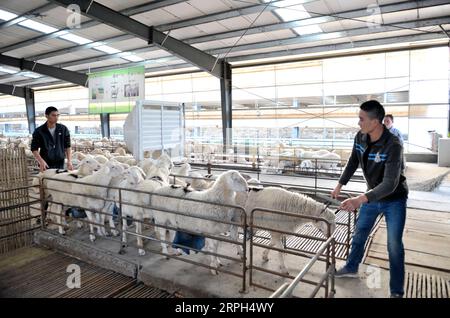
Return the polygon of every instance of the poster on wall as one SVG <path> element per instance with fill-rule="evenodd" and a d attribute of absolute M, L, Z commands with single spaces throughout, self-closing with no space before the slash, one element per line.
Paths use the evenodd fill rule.
<path fill-rule="evenodd" d="M 125 113 L 130 112 L 137 100 L 144 100 L 145 94 L 145 70 L 144 66 L 137 66 L 135 67 L 98 72 L 89 74 L 89 114 L 112 113 Z"/>

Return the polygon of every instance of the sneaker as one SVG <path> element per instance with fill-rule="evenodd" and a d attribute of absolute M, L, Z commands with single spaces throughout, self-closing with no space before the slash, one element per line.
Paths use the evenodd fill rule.
<path fill-rule="evenodd" d="M 390 298 L 403 298 L 403 295 L 402 294 L 392 293 L 390 296 Z"/>
<path fill-rule="evenodd" d="M 345 266 L 340 269 L 336 271 L 335 272 L 335 277 L 339 278 L 343 277 L 352 278 L 359 278 L 358 271 L 349 271 Z"/>

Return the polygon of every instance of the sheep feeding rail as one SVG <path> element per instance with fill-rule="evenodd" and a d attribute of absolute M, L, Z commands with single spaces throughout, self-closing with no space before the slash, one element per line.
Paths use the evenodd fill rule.
<path fill-rule="evenodd" d="M 323 218 L 314 216 L 260 208 L 256 208 L 251 211 L 250 224 L 250 233 L 257 229 L 268 231 L 282 235 L 286 235 L 316 240 L 322 243 L 318 250 L 313 257 L 303 268 L 300 272 L 297 277 L 278 271 L 261 266 L 255 265 L 255 247 L 263 248 L 266 258 L 270 250 L 276 251 L 280 254 L 281 262 L 284 262 L 284 257 L 282 253 L 289 255 L 304 257 L 309 257 L 300 250 L 288 249 L 277 247 L 275 242 L 268 245 L 259 243 L 254 240 L 250 240 L 250 257 L 249 274 L 250 286 L 254 286 L 274 292 L 277 295 L 281 294 L 285 297 L 291 297 L 294 289 L 299 282 L 301 282 L 315 286 L 314 290 L 310 295 L 311 298 L 315 297 L 320 288 L 324 288 L 324 298 L 333 297 L 335 293 L 334 282 L 334 275 L 336 262 L 335 255 L 335 239 L 332 235 L 330 222 Z M 256 214 L 265 214 L 274 217 L 281 216 L 292 222 L 299 219 L 305 219 L 315 221 L 324 222 L 327 227 L 326 238 L 322 237 L 316 237 L 309 235 L 281 230 L 277 228 L 257 225 L 254 221 L 257 221 Z M 288 285 L 283 284 L 278 290 L 268 287 L 259 282 L 256 282 L 254 278 L 254 272 L 259 272 L 257 271 L 294 280 Z M 303 278 L 317 260 L 325 261 L 325 270 L 318 282 Z M 325 257 L 321 257 L 325 250 L 326 249 Z"/>
<path fill-rule="evenodd" d="M 43 189 L 42 185 L 46 180 L 50 180 L 65 183 L 73 183 L 82 184 L 91 187 L 113 189 L 118 191 L 119 201 L 114 203 L 118 204 L 119 211 L 118 215 L 120 236 L 130 235 L 136 238 L 138 242 L 138 247 L 147 252 L 164 256 L 171 259 L 176 259 L 188 263 L 238 277 L 242 279 L 242 288 L 240 292 L 246 292 L 246 249 L 247 251 L 245 234 L 242 242 L 236 241 L 225 236 L 217 235 L 206 233 L 198 233 L 182 227 L 175 227 L 171 225 L 158 224 L 133 217 L 127 216 L 123 212 L 125 208 L 131 206 L 139 208 L 178 215 L 187 218 L 200 219 L 207 222 L 214 222 L 221 223 L 242 228 L 244 233 L 248 227 L 245 212 L 241 207 L 232 205 L 222 204 L 188 198 L 179 198 L 175 196 L 165 195 L 150 192 L 113 187 L 103 186 L 90 183 L 77 182 L 66 180 L 59 180 L 48 178 L 43 178 L 41 182 L 41 195 L 43 195 Z M 218 206 L 240 212 L 240 217 L 241 223 L 199 216 L 194 216 L 167 208 L 156 207 L 151 205 L 141 205 L 136 203 L 123 200 L 124 192 L 131 192 L 146 195 L 157 196 L 165 198 L 198 203 L 208 206 Z M 241 246 L 243 253 L 243 258 L 235 257 L 221 253 L 214 253 L 206 249 L 200 249 L 180 244 L 176 244 L 164 238 L 135 233 L 124 228 L 123 225 L 128 221 L 133 221 L 135 225 L 140 227 L 145 226 L 156 228 L 163 228 L 170 231 L 179 231 L 193 235 L 200 235 L 205 238 L 234 245 Z M 164 243 L 175 248 L 186 249 L 209 256 L 217 257 L 241 264 L 242 268 L 241 272 L 231 271 L 218 267 L 212 267 L 203 263 L 177 255 L 162 252 L 158 248 L 154 248 L 139 246 L 139 240 L 146 239 L 155 242 Z M 68 227 L 60 220 L 54 221 L 47 218 L 46 215 L 53 215 L 59 218 L 65 218 L 63 211 L 56 213 L 50 210 L 43 209 L 42 213 L 44 220 L 43 224 L 51 224 L 61 227 Z M 114 242 L 119 245 L 119 253 L 124 254 L 129 246 L 125 243 L 111 237 L 104 237 Z M 76 219 L 86 224 L 103 227 L 105 224 L 100 224 L 96 221 Z M 113 201 L 110 199 L 102 198 L 92 195 L 87 195 L 83 194 L 84 197 L 98 200 Z M 94 209 L 88 209 L 92 212 L 110 217 L 110 214 Z M 61 203 L 50 200 L 46 200 L 47 203 L 61 205 Z M 52 191 L 61 192 L 65 192 L 57 189 L 52 189 Z M 82 195 L 77 193 L 70 193 L 73 195 Z M 77 208 L 85 208 L 79 207 L 73 206 Z"/>
<path fill-rule="evenodd" d="M 168 195 L 162 195 L 154 193 L 142 191 L 111 187 L 101 186 L 85 183 L 86 186 L 112 189 L 116 189 L 119 193 L 119 199 L 116 203 L 119 209 L 118 219 L 120 225 L 118 229 L 121 235 L 133 236 L 136 240 L 140 238 L 152 241 L 143 248 L 145 251 L 172 259 L 209 269 L 211 269 L 240 278 L 242 282 L 242 286 L 239 292 L 246 292 L 247 290 L 249 268 L 248 263 L 249 254 L 247 246 L 247 234 L 250 229 L 245 211 L 239 206 L 221 204 L 185 198 L 180 198 Z M 129 206 L 133 206 L 145 209 L 150 209 L 182 216 L 186 219 L 192 218 L 205 220 L 207 222 L 216 222 L 239 227 L 242 236 L 242 240 L 235 240 L 225 235 L 220 235 L 208 233 L 197 233 L 184 228 L 182 223 L 177 226 L 157 224 L 143 219 L 131 218 L 134 223 L 143 226 L 158 228 L 164 228 L 168 230 L 179 231 L 196 235 L 200 235 L 209 239 L 222 242 L 231 246 L 240 246 L 243 252 L 242 257 L 232 256 L 223 249 L 216 253 L 208 249 L 195 248 L 180 244 L 176 244 L 163 238 L 143 233 L 138 234 L 122 227 L 127 221 L 125 210 Z M 132 202 L 127 202 L 123 200 L 124 192 L 135 192 L 146 195 L 161 196 L 170 199 L 177 199 L 186 202 L 190 201 L 212 206 L 216 205 L 225 208 L 232 209 L 240 214 L 240 222 L 234 221 L 228 221 L 211 218 L 188 215 L 182 211 L 175 211 L 169 207 L 165 208 L 157 207 L 150 205 L 145 206 Z M 226 260 L 230 263 L 238 266 L 213 267 L 209 264 L 205 264 L 200 257 L 195 256 L 195 258 L 177 255 L 167 254 L 161 251 L 154 243 L 160 243 L 162 242 L 178 248 L 186 248 L 203 256 L 212 256 L 219 257 Z M 64 212 L 56 213 L 50 209 L 44 209 L 44 204 L 41 204 L 43 221 L 41 226 L 48 229 L 48 225 L 55 225 L 67 228 L 67 225 L 61 220 L 51 220 L 49 216 L 65 217 Z M 135 244 L 128 239 L 128 244 L 125 244 L 115 237 L 105 237 L 103 238 L 113 243 L 111 246 L 117 246 L 120 254 L 128 253 L 130 248 L 136 248 Z M 75 219 L 85 224 L 91 224 L 98 227 L 104 227 L 96 220 Z M 88 198 L 110 201 L 110 199 L 102 198 L 92 195 L 82 195 Z M 43 183 L 47 178 L 43 178 L 40 187 L 41 196 L 43 197 Z M 110 215 L 101 211 L 89 209 L 97 214 Z M 61 204 L 50 200 L 46 201 L 51 205 Z M 60 182 L 74 182 L 66 180 L 57 180 Z M 298 256 L 304 257 L 305 254 L 298 253 Z M 57 188 L 51 191 L 59 191 Z M 290 235 L 296 235 L 296 233 L 290 233 Z M 66 218 L 71 220 L 74 218 Z M 77 193 L 70 193 L 73 195 Z"/>
<path fill-rule="evenodd" d="M 345 260 L 349 253 L 351 242 L 351 237 L 353 233 L 357 218 L 358 212 L 350 212 L 338 209 L 337 200 L 330 201 L 329 194 L 330 190 L 328 188 L 305 186 L 297 186 L 293 184 L 269 182 L 260 182 L 259 185 L 265 187 L 279 187 L 292 192 L 297 192 L 308 196 L 325 204 L 329 204 L 331 208 L 336 209 L 336 229 L 334 233 L 336 249 L 336 259 Z M 314 239 L 293 236 L 289 236 L 284 242 L 284 248 L 288 249 L 301 250 L 306 253 L 315 254 L 320 246 L 320 242 Z M 270 234 L 264 230 L 256 230 L 252 237 L 257 243 L 264 244 L 268 244 L 270 240 Z M 298 229 L 298 233 L 315 237 L 320 236 L 320 231 L 311 225 L 307 224 Z M 194 180 L 202 180 L 211 181 L 211 178 L 175 175 L 171 174 L 174 183 L 177 178 L 181 178 L 190 182 Z M 350 191 L 342 191 L 338 200 L 344 200 L 360 194 L 361 193 Z"/>

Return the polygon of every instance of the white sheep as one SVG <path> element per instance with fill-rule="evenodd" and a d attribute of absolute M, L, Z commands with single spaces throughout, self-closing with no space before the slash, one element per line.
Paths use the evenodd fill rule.
<path fill-rule="evenodd" d="M 182 164 L 178 166 L 174 166 L 171 171 L 172 174 L 178 176 L 189 176 L 190 171 L 191 167 L 189 163 L 182 163 Z M 190 183 L 191 178 L 174 177 L 174 178 L 170 180 L 172 184 L 175 184 L 184 186 L 187 184 L 185 183 Z"/>
<path fill-rule="evenodd" d="M 305 170 L 307 171 L 313 168 L 314 166 L 313 162 L 311 160 L 307 159 L 306 160 L 302 160 L 301 165 L 300 163 L 300 168 L 301 170 Z"/>
<path fill-rule="evenodd" d="M 276 187 L 267 187 L 267 188 L 256 190 L 251 190 L 248 195 L 245 206 L 246 215 L 250 218 L 251 212 L 256 208 L 260 208 L 310 216 L 321 217 L 328 221 L 331 225 L 330 229 L 332 235 L 335 229 L 335 214 L 323 204 L 305 195 L 288 191 L 284 189 Z M 253 225 L 294 233 L 304 224 L 311 222 L 325 235 L 327 235 L 327 226 L 325 222 L 321 221 L 313 221 L 299 217 L 289 217 L 289 216 L 263 212 L 255 212 L 253 218 Z M 273 231 L 269 231 L 271 235 L 271 239 L 269 246 L 274 246 L 281 249 L 283 248 L 282 240 L 283 234 Z M 279 251 L 279 267 L 282 273 L 289 273 L 284 262 L 284 254 Z M 266 249 L 263 253 L 263 261 L 268 261 L 268 256 L 270 249 Z"/>
<path fill-rule="evenodd" d="M 96 238 L 94 232 L 94 220 L 97 225 L 97 232 L 99 236 L 103 236 L 107 234 L 104 228 L 104 219 L 99 216 L 99 214 L 94 211 L 103 211 L 108 193 L 108 188 L 105 188 L 109 185 L 112 178 L 122 175 L 123 169 L 121 165 L 113 161 L 109 161 L 93 174 L 76 180 L 76 183 L 72 185 L 72 190 L 75 194 L 79 194 L 78 200 L 79 206 L 85 209 L 88 219 L 91 223 L 89 224 L 90 232 L 90 240 L 93 242 Z M 88 183 L 98 185 L 94 186 L 84 184 L 82 183 Z M 85 196 L 87 195 L 94 196 L 95 198 Z"/>
<path fill-rule="evenodd" d="M 328 152 L 328 153 L 316 156 L 317 160 L 317 165 L 319 169 L 324 169 L 328 170 L 337 168 L 341 161 L 341 157 L 337 154 L 332 152 Z"/>
<path fill-rule="evenodd" d="M 103 155 L 97 154 L 99 155 L 95 155 L 94 158 L 95 159 L 101 164 L 105 164 L 110 160 Z"/>
<path fill-rule="evenodd" d="M 207 175 L 206 177 L 202 176 L 200 173 L 196 172 L 191 172 L 189 173 L 190 179 L 191 187 L 196 190 L 205 190 L 211 187 L 213 184 L 215 180 L 215 176 L 211 175 Z"/>
<path fill-rule="evenodd" d="M 119 154 L 121 156 L 126 156 L 127 154 L 126 155 L 126 150 L 122 147 L 118 147 L 114 152 Z"/>
<path fill-rule="evenodd" d="M 49 172 L 45 171 L 42 175 L 44 177 L 51 177 L 48 179 L 44 179 L 43 183 L 45 196 L 46 199 L 50 199 L 56 204 L 50 204 L 48 209 L 51 210 L 50 206 L 56 206 L 56 211 L 51 211 L 56 213 L 57 222 L 59 227 L 59 233 L 63 235 L 65 232 L 63 228 L 63 221 L 65 224 L 65 217 L 63 213 L 66 207 L 74 206 L 78 206 L 78 197 L 72 193 L 73 182 L 78 179 L 78 175 L 69 172 L 57 174 L 52 168 Z M 90 173 L 101 168 L 100 164 L 95 159 L 87 157 L 88 158 L 83 159 L 80 166 L 84 173 Z M 70 181 L 68 182 L 61 182 L 63 181 Z"/>
<path fill-rule="evenodd" d="M 229 224 L 223 223 L 219 221 L 225 221 L 230 222 L 234 212 L 233 208 L 216 205 L 214 203 L 231 205 L 235 204 L 235 196 L 236 192 L 246 192 L 248 189 L 247 183 L 243 177 L 236 171 L 228 171 L 221 174 L 214 183 L 212 187 L 203 191 L 187 191 L 183 188 L 174 188 L 170 186 L 159 188 L 155 194 L 174 196 L 177 198 L 170 198 L 154 195 L 151 200 L 151 207 L 154 208 L 153 214 L 156 225 L 170 225 L 180 227 L 183 229 L 201 234 L 206 233 L 214 235 L 218 235 L 229 229 Z M 216 269 L 221 263 L 216 256 L 219 244 L 217 240 L 206 238 L 205 243 L 206 250 L 213 253 L 210 257 L 211 272 L 214 274 L 218 273 Z M 175 214 L 156 210 L 160 208 L 182 213 L 187 215 Z M 165 238 L 166 228 L 159 227 L 160 238 Z M 168 253 L 167 243 L 161 242 L 164 253 Z M 169 231 L 169 241 L 172 242 L 174 237 L 174 231 Z M 220 222 L 201 219 L 194 217 L 205 217 L 215 219 Z M 186 201 L 182 199 L 193 199 L 203 201 L 203 202 Z M 205 202 L 213 203 L 209 204 Z"/>
<path fill-rule="evenodd" d="M 167 168 L 163 167 L 153 170 L 153 174 L 146 175 L 140 167 L 132 166 L 126 173 L 126 180 L 119 184 L 121 188 L 129 189 L 152 193 L 162 186 L 168 186 L 169 172 Z M 123 204 L 122 215 L 129 216 L 136 220 L 136 227 L 138 251 L 139 255 L 145 255 L 145 250 L 143 249 L 142 228 L 142 222 L 145 217 L 152 218 L 152 211 L 138 206 Z M 144 206 L 150 206 L 152 195 L 147 193 L 127 191 L 122 191 L 122 198 L 123 202 Z M 122 241 L 125 246 L 127 242 L 126 229 L 127 231 L 127 223 L 125 220 L 122 225 L 123 229 Z"/>

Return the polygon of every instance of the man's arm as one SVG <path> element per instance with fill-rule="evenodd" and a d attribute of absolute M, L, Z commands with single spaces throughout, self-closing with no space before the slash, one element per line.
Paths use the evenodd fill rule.
<path fill-rule="evenodd" d="M 33 155 L 38 162 L 39 164 L 40 172 L 41 172 L 45 171 L 48 167 L 48 165 L 45 161 L 40 155 L 38 151 L 42 144 L 42 142 L 39 133 L 35 131 L 32 136 L 31 149 Z"/>
<path fill-rule="evenodd" d="M 69 130 L 66 128 L 65 130 L 64 141 L 65 155 L 67 159 L 67 169 L 69 170 L 73 170 L 72 159 L 71 145 L 70 134 Z"/>
<path fill-rule="evenodd" d="M 71 147 L 65 149 L 65 153 L 67 160 L 67 169 L 69 170 L 73 170 L 72 159 Z"/>

